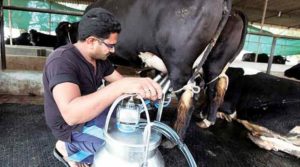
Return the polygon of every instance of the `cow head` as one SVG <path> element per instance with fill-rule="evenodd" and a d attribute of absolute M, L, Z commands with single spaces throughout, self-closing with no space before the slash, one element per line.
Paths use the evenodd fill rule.
<path fill-rule="evenodd" d="M 57 38 L 58 46 L 60 46 L 64 45 L 68 43 L 73 43 L 77 42 L 77 36 L 78 26 L 78 22 L 73 23 L 67 22 L 60 22 L 57 27 L 55 31 L 56 33 Z"/>
<path fill-rule="evenodd" d="M 288 77 L 292 77 L 300 80 L 300 63 L 298 63 L 298 64 L 288 69 L 284 72 L 284 75 Z"/>
<path fill-rule="evenodd" d="M 37 46 L 36 45 L 40 40 L 39 35 L 38 37 L 38 32 L 36 30 L 32 29 L 29 31 L 30 37 L 30 42 L 33 46 Z"/>
<path fill-rule="evenodd" d="M 285 64 L 287 60 L 286 57 L 284 57 L 280 55 L 275 55 L 273 59 L 273 63 L 278 64 Z"/>

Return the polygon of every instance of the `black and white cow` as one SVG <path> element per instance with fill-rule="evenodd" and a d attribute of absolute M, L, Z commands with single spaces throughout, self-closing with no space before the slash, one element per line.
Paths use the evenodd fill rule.
<path fill-rule="evenodd" d="M 242 61 L 253 62 L 255 61 L 255 53 L 245 53 L 242 57 Z"/>
<path fill-rule="evenodd" d="M 300 63 L 296 64 L 298 65 L 295 65 L 292 67 L 286 70 L 284 73 L 285 76 L 295 78 L 299 80 L 300 80 Z"/>
<path fill-rule="evenodd" d="M 273 63 L 278 64 L 286 64 L 287 60 L 288 61 L 286 57 L 279 55 L 275 55 L 273 58 Z"/>
<path fill-rule="evenodd" d="M 253 62 L 255 61 L 255 58 L 256 54 L 254 53 L 247 53 L 243 55 L 242 60 L 242 61 Z M 257 55 L 257 62 L 268 62 L 269 57 L 268 56 L 268 55 L 264 53 L 261 53 Z"/>
<path fill-rule="evenodd" d="M 26 32 L 22 33 L 21 33 L 19 37 L 15 38 L 12 38 L 12 45 L 25 45 L 29 46 L 33 44 L 30 43 L 30 34 Z M 5 44 L 10 44 L 10 39 L 7 39 L 5 42 Z"/>
<path fill-rule="evenodd" d="M 116 56 L 120 57 L 128 61 L 133 66 L 139 67 L 143 64 L 138 56 L 141 52 L 149 52 L 160 57 L 166 66 L 173 90 L 178 90 L 187 84 L 193 73 L 192 65 L 211 40 L 213 39 L 222 18 L 224 6 L 224 2 L 231 4 L 231 1 L 226 1 L 220 0 L 216 1 L 194 0 L 186 2 L 184 1 L 157 1 L 159 0 L 151 1 L 132 0 L 123 2 L 115 1 L 98 1 L 89 6 L 87 10 L 96 7 L 102 7 L 114 13 L 121 23 L 122 29 L 116 49 Z M 218 77 L 228 63 L 233 60 L 242 47 L 245 38 L 247 21 L 244 15 L 239 12 L 232 12 L 220 36 L 208 57 L 203 67 L 204 75 L 204 80 L 207 85 L 207 91 L 209 103 L 204 110 L 208 113 L 208 120 L 214 123 L 216 111 L 222 100 L 227 82 L 222 78 L 221 82 Z M 187 128 L 191 117 L 192 109 L 191 110 L 193 92 L 188 88 L 181 96 L 177 113 L 177 118 L 174 127 L 180 136 L 184 137 Z M 203 127 L 202 121 L 198 126 Z M 231 6 L 230 4 L 227 10 L 230 10 Z"/>
<path fill-rule="evenodd" d="M 279 150 L 300 157 L 300 83 L 297 82 L 263 73 L 259 73 L 254 75 L 243 75 L 244 70 L 236 68 L 230 68 L 227 72 L 230 82 L 228 89 L 225 96 L 224 101 L 219 110 L 228 115 L 226 116 L 220 114 L 218 115 L 229 120 L 228 114 L 234 115 L 237 114 L 235 120 L 244 125 L 250 132 L 248 136 L 255 143 L 259 146 L 268 150 Z"/>
<path fill-rule="evenodd" d="M 69 22 L 64 21 L 59 23 L 55 30 L 57 39 L 57 46 L 61 46 L 65 45 L 69 43 L 74 43 L 78 40 L 77 37 L 78 26 L 78 22 L 71 23 Z"/>
<path fill-rule="evenodd" d="M 56 48 L 57 46 L 57 40 L 56 36 L 52 35 L 45 34 L 40 32 L 35 31 L 37 30 L 32 29 L 29 31 L 30 35 L 30 39 L 33 46 L 41 46 L 52 47 Z"/>
<path fill-rule="evenodd" d="M 286 57 L 280 55 L 276 55 L 274 56 L 273 57 L 273 61 L 271 61 L 275 64 L 285 64 L 287 60 Z M 253 53 L 247 53 L 243 55 L 242 60 L 242 61 L 253 62 L 255 61 L 255 55 L 257 54 Z M 257 62 L 268 63 L 269 57 L 268 55 L 264 53 L 261 53 L 257 55 Z"/>
<path fill-rule="evenodd" d="M 212 122 L 214 122 L 214 116 L 224 94 L 226 86 L 216 87 L 222 83 L 228 84 L 224 76 L 221 83 L 218 76 L 223 72 L 228 62 L 232 61 L 242 47 L 245 38 L 247 21 L 245 17 L 241 12 L 231 11 L 231 0 L 216 0 L 212 1 L 202 0 L 191 0 L 187 1 L 177 0 L 167 0 L 163 1 L 157 0 L 99 0 L 87 7 L 86 11 L 92 8 L 99 7 L 105 8 L 114 14 L 121 23 L 122 28 L 116 48 L 116 52 L 114 56 L 109 56 L 115 59 L 121 58 L 124 64 L 129 64 L 134 67 L 143 67 L 143 57 L 141 53 L 149 53 L 167 67 L 159 69 L 165 69 L 169 77 L 173 90 L 178 90 L 184 87 L 193 75 L 193 64 L 197 58 L 205 49 L 211 41 L 216 42 L 203 67 L 204 75 L 204 80 L 208 88 L 208 100 L 212 102 L 205 109 L 210 116 Z M 192 112 L 192 102 L 193 92 L 190 87 L 183 92 L 176 93 L 180 99 L 177 114 L 177 119 L 174 124 L 174 128 L 183 139 L 189 123 Z M 215 36 L 223 16 L 228 17 L 228 20 L 218 39 Z M 224 93 L 215 93 L 217 91 Z"/>

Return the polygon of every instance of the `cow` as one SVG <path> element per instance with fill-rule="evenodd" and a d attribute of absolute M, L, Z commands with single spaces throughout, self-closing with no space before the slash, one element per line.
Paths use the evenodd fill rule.
<path fill-rule="evenodd" d="M 286 57 L 279 55 L 275 55 L 273 58 L 273 63 L 276 64 L 286 64 L 287 60 L 288 61 Z"/>
<path fill-rule="evenodd" d="M 255 61 L 255 55 L 257 54 L 253 53 L 245 53 L 242 57 L 242 61 L 253 62 Z"/>
<path fill-rule="evenodd" d="M 150 1 L 140 0 L 121 1 L 113 0 L 99 0 L 88 6 L 85 11 L 86 12 L 92 8 L 101 7 L 110 11 L 115 15 L 122 25 L 122 30 L 119 36 L 114 55 L 110 56 L 114 61 L 120 59 L 125 64 L 138 68 L 144 67 L 143 59 L 145 61 L 144 53 L 149 53 L 147 57 L 154 58 L 160 62 L 154 65 L 161 64 L 165 65 L 165 69 L 171 82 L 171 86 L 179 99 L 180 97 L 177 113 L 177 118 L 173 126 L 181 138 L 185 138 L 185 133 L 189 124 L 193 109 L 192 104 L 192 100 L 193 94 L 197 92 L 193 85 L 195 76 L 200 70 L 202 62 L 206 60 L 203 67 L 203 78 L 208 88 L 208 100 L 212 101 L 205 110 L 209 113 L 212 119 L 216 109 L 219 108 L 214 106 L 220 104 L 222 97 L 217 97 L 216 90 L 217 85 L 221 83 L 219 78 L 227 78 L 219 76 L 222 71 L 226 71 L 227 64 L 233 60 L 242 47 L 244 42 L 247 26 L 247 19 L 241 12 L 235 11 L 231 12 L 231 0 L 217 0 L 213 1 L 199 0 L 184 1 L 178 0 L 167 0 L 163 1 L 155 0 Z M 197 58 L 202 52 L 204 52 L 204 59 L 200 63 L 199 68 L 193 69 L 193 64 Z M 219 92 L 223 92 L 217 95 L 224 95 L 224 86 L 222 90 L 218 89 Z M 169 143 L 165 145 L 167 147 L 173 145 Z M 222 24 L 226 26 L 218 26 Z M 221 33 L 218 39 L 218 34 Z M 208 52 L 203 51 L 208 50 Z"/>
<path fill-rule="evenodd" d="M 65 45 L 69 43 L 74 43 L 78 40 L 77 36 L 78 26 L 78 22 L 71 23 L 69 22 L 64 21 L 59 23 L 55 30 L 57 39 L 57 46 L 61 46 Z"/>
<path fill-rule="evenodd" d="M 290 68 L 285 71 L 284 70 L 284 74 L 286 77 L 295 78 L 299 80 L 300 80 L 300 63 L 297 64 Z"/>
<path fill-rule="evenodd" d="M 243 75 L 244 71 L 241 69 L 235 68 L 231 68 L 226 72 L 228 76 L 231 84 L 229 86 L 224 99 L 224 102 L 219 109 L 222 113 L 218 113 L 219 116 L 228 120 L 235 120 L 245 126 L 249 131 L 248 137 L 256 144 L 260 147 L 269 150 L 280 150 L 295 156 L 300 157 L 300 137 L 299 139 L 300 131 L 300 83 L 298 82 L 278 77 L 263 73 L 259 73 L 254 75 Z"/>
<path fill-rule="evenodd" d="M 52 47 L 56 48 L 57 46 L 57 40 L 56 36 L 52 35 L 45 34 L 40 32 L 35 31 L 37 30 L 32 29 L 29 31 L 30 35 L 31 42 L 33 46 L 41 46 Z"/>
<path fill-rule="evenodd" d="M 12 45 L 25 45 L 29 46 L 33 44 L 30 43 L 30 34 L 26 32 L 22 33 L 21 33 L 19 37 L 15 38 L 12 38 Z M 7 39 L 5 42 L 5 44 L 10 44 L 10 39 Z"/>
<path fill-rule="evenodd" d="M 255 58 L 256 54 L 254 53 L 247 53 L 243 55 L 242 61 L 253 62 L 255 62 Z M 267 54 L 263 53 L 261 53 L 257 55 L 257 62 L 262 62 L 267 63 L 269 58 Z"/>
<path fill-rule="evenodd" d="M 271 61 L 275 64 L 285 64 L 287 60 L 286 57 L 284 57 L 280 55 L 277 55 L 273 56 L 273 61 Z M 247 53 L 243 55 L 242 61 L 253 62 L 255 62 L 255 55 L 257 54 L 253 53 Z M 269 56 L 268 55 L 264 53 L 261 53 L 257 55 L 257 62 L 268 63 L 269 59 Z"/>

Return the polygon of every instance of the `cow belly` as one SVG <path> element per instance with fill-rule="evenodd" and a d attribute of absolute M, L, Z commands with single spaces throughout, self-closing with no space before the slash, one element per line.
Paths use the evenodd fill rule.
<path fill-rule="evenodd" d="M 245 76 L 243 79 L 241 91 L 242 92 L 236 109 L 237 111 L 238 118 L 248 120 L 257 124 L 265 127 L 281 134 L 285 134 L 289 132 L 292 128 L 300 124 L 300 83 L 261 73 L 260 74 L 251 76 Z"/>

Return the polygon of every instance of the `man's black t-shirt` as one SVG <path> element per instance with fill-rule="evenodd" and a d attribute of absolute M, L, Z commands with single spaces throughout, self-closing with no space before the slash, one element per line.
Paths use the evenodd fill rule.
<path fill-rule="evenodd" d="M 102 84 L 102 79 L 107 76 L 113 73 L 114 69 L 111 63 L 107 60 L 97 60 L 96 65 L 96 72 L 94 69 L 93 65 L 86 60 L 75 46 L 71 44 L 69 44 L 55 50 L 53 53 L 51 53 L 46 62 L 44 69 L 43 77 L 44 91 L 44 105 L 46 122 L 52 131 L 53 135 L 58 139 L 63 141 L 70 142 L 71 132 L 82 125 L 69 126 L 62 117 L 60 112 L 53 98 L 52 89 L 58 84 L 66 82 L 70 82 L 78 85 L 80 89 L 81 95 L 86 95 L 95 92 Z"/>

